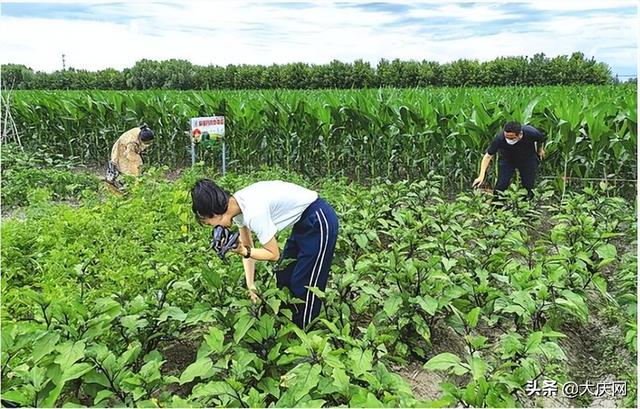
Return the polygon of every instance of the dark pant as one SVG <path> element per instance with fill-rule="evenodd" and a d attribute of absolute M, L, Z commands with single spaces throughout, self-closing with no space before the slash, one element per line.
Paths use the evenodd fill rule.
<path fill-rule="evenodd" d="M 535 156 L 530 159 L 519 162 L 512 162 L 504 160 L 499 160 L 498 173 L 498 181 L 495 187 L 495 192 L 504 192 L 509 186 L 516 170 L 517 169 L 520 175 L 522 186 L 527 189 L 528 193 L 527 198 L 533 198 L 533 190 L 537 168 L 540 160 Z"/>
<path fill-rule="evenodd" d="M 300 220 L 293 227 L 293 231 L 286 243 L 278 265 L 286 264 L 286 266 L 276 270 L 277 284 L 279 288 L 288 287 L 296 297 L 305 302 L 291 305 L 293 313 L 293 321 L 303 329 L 320 313 L 322 302 L 313 292 L 308 291 L 306 287 L 316 287 L 323 291 L 325 290 L 334 253 L 338 231 L 338 220 L 333 208 L 322 199 L 318 198 L 303 213 Z M 287 265 L 286 263 L 287 258 L 291 260 Z"/>
<path fill-rule="evenodd" d="M 124 186 L 120 180 L 118 180 L 120 173 L 117 167 L 113 162 L 109 161 L 106 174 L 106 178 L 105 178 L 107 182 L 119 189 L 122 189 Z"/>

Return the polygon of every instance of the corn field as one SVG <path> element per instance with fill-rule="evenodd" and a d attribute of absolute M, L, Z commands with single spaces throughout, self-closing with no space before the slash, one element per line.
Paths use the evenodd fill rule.
<path fill-rule="evenodd" d="M 150 163 L 184 167 L 190 162 L 189 117 L 224 115 L 227 123 L 226 136 L 230 171 L 246 171 L 264 165 L 273 165 L 310 176 L 344 176 L 360 180 L 380 176 L 391 180 L 423 178 L 430 171 L 447 176 L 451 185 L 463 187 L 476 177 L 479 161 L 493 137 L 507 120 L 516 120 L 536 126 L 548 135 L 547 158 L 543 163 L 542 175 L 558 177 L 634 179 L 637 171 L 637 86 L 597 86 L 510 88 L 459 88 L 340 90 L 310 91 L 127 91 L 16 91 L 6 103 L 16 130 L 2 135 L 6 142 L 19 139 L 22 146 L 80 157 L 82 161 L 106 163 L 112 144 L 123 131 L 145 122 L 156 131 L 156 142 L 147 159 Z M 199 158 L 219 166 L 220 146 L 199 153 Z"/>

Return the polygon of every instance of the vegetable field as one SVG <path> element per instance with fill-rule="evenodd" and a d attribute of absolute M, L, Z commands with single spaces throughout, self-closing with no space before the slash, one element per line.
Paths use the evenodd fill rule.
<path fill-rule="evenodd" d="M 314 188 L 334 206 L 342 223 L 336 253 L 322 314 L 307 334 L 298 330 L 281 307 L 291 295 L 276 289 L 271 265 L 259 262 L 256 274 L 261 303 L 252 306 L 244 289 L 243 269 L 239 259 L 225 265 L 207 250 L 210 230 L 198 225 L 191 213 L 189 191 L 195 180 L 208 172 L 201 168 L 190 170 L 174 181 L 165 180 L 164 169 L 152 168 L 121 197 L 94 186 L 56 194 L 47 183 L 31 190 L 21 202 L 21 213 L 2 221 L 2 400 L 26 406 L 249 407 L 309 407 L 332 406 L 375 407 L 473 406 L 510 407 L 554 404 L 525 394 L 525 384 L 533 379 L 595 383 L 611 377 L 628 383 L 628 394 L 615 401 L 619 406 L 636 407 L 636 205 L 615 196 L 604 186 L 567 193 L 561 202 L 550 184 L 543 183 L 535 202 L 523 202 L 513 188 L 503 206 L 496 210 L 482 193 L 462 193 L 452 202 L 441 194 L 442 178 L 432 173 L 420 181 L 379 182 L 366 187 L 341 178 L 308 179 L 286 171 L 259 171 L 247 176 L 232 174 L 216 179 L 231 192 L 254 181 L 281 178 Z M 22 158 L 22 154 L 3 152 L 3 164 L 11 163 L 13 170 L 42 165 L 72 179 L 77 172 L 64 169 L 64 158 Z M 406 368 L 416 368 L 433 383 L 437 393 L 423 394 Z M 593 402 L 586 396 L 555 404 L 562 406 L 586 406 Z M 590 360 L 581 360 L 582 342 L 591 346 Z M 10 184 L 13 176 L 3 167 L 3 181 Z"/>
<path fill-rule="evenodd" d="M 1 404 L 35 407 L 479 407 L 637 407 L 637 203 L 629 197 L 637 195 L 637 85 L 623 86 L 519 88 L 458 88 L 302 91 L 130 92 L 80 91 L 19 91 L 3 94 L 2 129 L 1 363 Z M 197 223 L 192 213 L 189 191 L 197 179 L 207 176 L 232 192 L 260 180 L 284 179 L 315 190 L 334 207 L 341 224 L 327 291 L 313 291 L 324 300 L 323 310 L 306 333 L 292 324 L 286 304 L 294 300 L 287 290 L 277 290 L 272 263 L 256 263 L 259 304 L 250 303 L 239 256 L 223 264 L 208 247 L 211 230 Z M 481 190 L 469 190 L 485 150 L 497 131 L 511 118 L 544 130 L 549 138 L 533 201 L 525 201 L 515 182 L 500 203 Z M 146 155 L 143 177 L 126 179 L 127 193 L 115 196 L 101 180 L 112 144 L 123 131 L 145 122 L 156 131 L 157 139 Z M 230 172 L 218 175 L 219 145 L 201 153 L 202 162 L 190 168 L 189 117 L 225 114 Z M 594 385 L 613 381 L 625 384 L 625 393 L 614 396 L 583 393 L 562 397 L 563 384 Z M 556 398 L 530 393 L 530 383 L 556 381 L 560 389 Z M 281 249 L 289 231 L 278 234 Z"/>
<path fill-rule="evenodd" d="M 506 88 L 451 88 L 312 91 L 227 91 L 205 92 L 152 91 L 130 92 L 71 91 L 18 91 L 9 96 L 10 113 L 22 138 L 9 137 L 27 147 L 80 158 L 85 162 L 106 163 L 112 143 L 125 130 L 145 122 L 158 133 L 157 141 L 149 157 L 154 163 L 175 166 L 189 164 L 189 117 L 225 114 L 227 121 L 228 151 L 231 171 L 243 172 L 265 165 L 273 165 L 311 177 L 342 176 L 363 180 L 372 177 L 383 177 L 391 180 L 420 179 L 430 171 L 449 176 L 447 188 L 469 186 L 477 171 L 478 163 L 492 138 L 506 121 L 512 119 L 532 124 L 548 134 L 547 157 L 541 174 L 562 181 L 561 177 L 625 179 L 635 179 L 637 171 L 637 86 L 610 86 Z M 220 157 L 218 147 L 202 155 L 209 164 Z"/>

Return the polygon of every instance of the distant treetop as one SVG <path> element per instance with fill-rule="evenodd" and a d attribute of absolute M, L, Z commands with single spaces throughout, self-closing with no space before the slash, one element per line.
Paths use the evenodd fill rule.
<path fill-rule="evenodd" d="M 50 73 L 36 72 L 24 65 L 6 64 L 1 67 L 3 89 L 61 89 L 80 90 L 84 89 L 127 90 L 162 89 L 187 90 L 233 89 L 340 89 L 389 87 L 404 88 L 434 86 L 524 86 L 590 84 L 605 84 L 613 82 L 610 69 L 605 63 L 586 58 L 582 52 L 576 52 L 569 56 L 563 55 L 548 59 L 542 52 L 531 57 L 502 57 L 484 62 L 463 59 L 443 64 L 432 61 L 422 61 L 380 60 L 376 67 L 361 60 L 345 63 L 336 60 L 322 65 L 299 63 L 266 66 L 258 65 L 197 66 L 187 61 L 174 59 L 162 61 L 141 59 L 132 67 L 120 71 L 112 68 L 96 71 L 79 70 L 71 68 Z"/>

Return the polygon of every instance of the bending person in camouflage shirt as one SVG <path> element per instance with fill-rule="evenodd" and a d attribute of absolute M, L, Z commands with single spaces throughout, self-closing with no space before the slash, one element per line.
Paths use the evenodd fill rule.
<path fill-rule="evenodd" d="M 108 165 L 106 180 L 119 189 L 122 188 L 122 184 L 117 179 L 120 174 L 132 176 L 139 176 L 141 171 L 141 166 L 143 163 L 141 155 L 144 150 L 151 145 L 154 138 L 154 133 L 145 123 L 142 126 L 131 129 L 122 134 L 115 143 L 112 148 L 110 161 Z"/>

